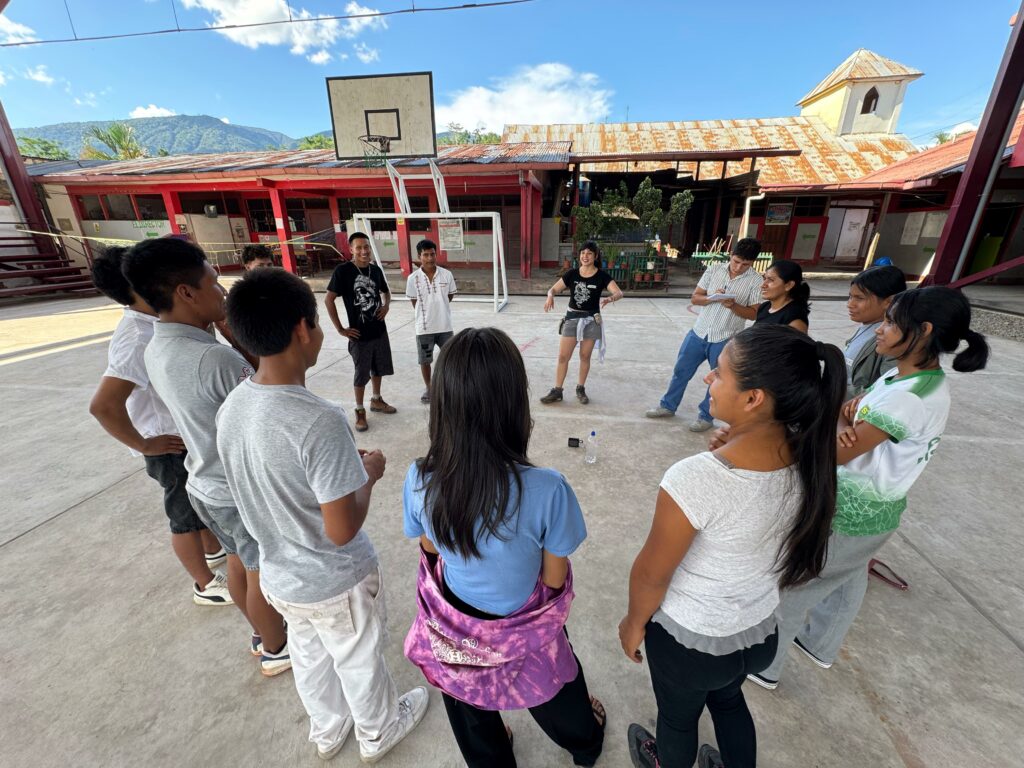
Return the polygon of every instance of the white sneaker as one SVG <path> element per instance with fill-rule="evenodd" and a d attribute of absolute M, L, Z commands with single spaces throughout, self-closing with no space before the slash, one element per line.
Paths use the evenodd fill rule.
<path fill-rule="evenodd" d="M 426 712 L 429 704 L 429 696 L 426 688 L 421 686 L 413 689 L 399 698 L 399 716 L 394 732 L 387 738 L 382 741 L 378 749 L 369 753 L 360 743 L 360 758 L 365 763 L 375 763 L 380 760 L 410 733 L 419 724 Z"/>
<path fill-rule="evenodd" d="M 263 645 L 259 660 L 261 672 L 264 676 L 271 677 L 287 671 L 292 668 L 292 663 L 287 642 L 278 653 L 269 653 Z"/>
<path fill-rule="evenodd" d="M 688 426 L 690 432 L 704 432 L 710 429 L 714 426 L 714 422 L 698 418 Z"/>
<path fill-rule="evenodd" d="M 221 606 L 234 604 L 227 587 L 227 581 L 225 576 L 219 572 L 215 572 L 213 580 L 201 589 L 198 584 L 194 584 L 193 598 L 193 602 L 198 605 L 210 605 Z"/>
<path fill-rule="evenodd" d="M 225 564 L 227 557 L 226 551 L 221 547 L 216 553 L 209 553 L 205 554 L 206 565 L 212 570 L 213 570 Z"/>
<path fill-rule="evenodd" d="M 350 716 L 344 721 L 340 738 L 334 745 L 327 749 L 317 745 L 317 756 L 322 760 L 326 761 L 330 760 L 338 754 L 345 744 L 354 724 L 353 718 Z"/>

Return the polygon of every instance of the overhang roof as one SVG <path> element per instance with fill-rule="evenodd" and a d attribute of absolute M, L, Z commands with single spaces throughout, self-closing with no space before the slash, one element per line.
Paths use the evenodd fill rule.
<path fill-rule="evenodd" d="M 833 90 L 844 83 L 850 81 L 914 80 L 924 75 L 921 71 L 911 68 L 866 49 L 861 48 L 853 53 L 796 104 L 802 106 Z"/>

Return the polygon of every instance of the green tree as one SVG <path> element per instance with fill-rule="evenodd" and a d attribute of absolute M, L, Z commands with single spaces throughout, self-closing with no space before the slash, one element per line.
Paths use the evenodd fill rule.
<path fill-rule="evenodd" d="M 439 145 L 492 144 L 501 143 L 501 136 L 497 133 L 485 131 L 485 126 L 481 124 L 471 132 L 459 123 L 452 122 L 447 125 L 445 134 L 440 137 L 438 141 Z"/>
<path fill-rule="evenodd" d="M 940 131 L 933 136 L 937 144 L 943 144 L 949 142 L 954 137 L 949 132 L 945 131 Z"/>
<path fill-rule="evenodd" d="M 670 198 L 667 211 L 662 206 L 663 192 L 655 187 L 650 177 L 646 177 L 641 183 L 636 193 L 631 197 L 625 182 L 620 182 L 618 188 L 605 190 L 599 200 L 594 200 L 588 207 L 576 206 L 572 210 L 576 221 L 576 243 L 592 239 L 598 240 L 639 223 L 652 237 L 668 225 L 681 226 L 693 201 L 693 194 L 688 190 L 676 193 Z"/>
<path fill-rule="evenodd" d="M 58 142 L 43 138 L 18 137 L 17 142 L 20 153 L 25 156 L 55 160 L 66 160 L 71 159 L 70 153 Z"/>
<path fill-rule="evenodd" d="M 335 150 L 334 141 L 332 137 L 322 134 L 314 134 L 316 135 L 307 136 L 301 139 L 298 144 L 298 149 L 302 150 L 325 149 Z"/>
<path fill-rule="evenodd" d="M 94 127 L 85 135 L 83 149 L 81 155 L 83 159 L 118 160 L 125 160 L 146 157 L 147 153 L 136 138 L 133 127 L 126 123 L 113 123 L 106 128 Z M 99 141 L 106 149 L 96 147 L 91 141 Z"/>

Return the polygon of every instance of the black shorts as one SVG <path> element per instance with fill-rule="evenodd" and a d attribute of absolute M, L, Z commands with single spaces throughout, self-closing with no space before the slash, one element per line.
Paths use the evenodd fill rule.
<path fill-rule="evenodd" d="M 144 456 L 147 474 L 161 485 L 164 491 L 164 506 L 172 534 L 189 533 L 206 529 L 206 527 L 195 512 L 186 492 L 187 472 L 184 465 L 185 453 Z"/>
<path fill-rule="evenodd" d="M 348 349 L 354 363 L 354 387 L 363 387 L 369 382 L 371 377 L 393 375 L 393 364 L 389 338 L 386 333 L 375 339 L 367 341 L 355 339 L 349 339 Z"/>

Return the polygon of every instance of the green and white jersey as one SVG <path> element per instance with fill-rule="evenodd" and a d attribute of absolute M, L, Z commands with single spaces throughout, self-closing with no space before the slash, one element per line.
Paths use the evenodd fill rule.
<path fill-rule="evenodd" d="M 898 379 L 898 369 L 892 369 L 880 377 L 866 392 L 861 401 L 854 424 L 866 421 L 891 437 L 869 452 L 838 468 L 838 488 L 837 507 L 833 530 L 850 537 L 882 534 L 898 528 L 909 490 L 934 454 L 945 427 L 950 406 L 950 396 L 944 373 L 941 369 L 923 371 Z"/>

